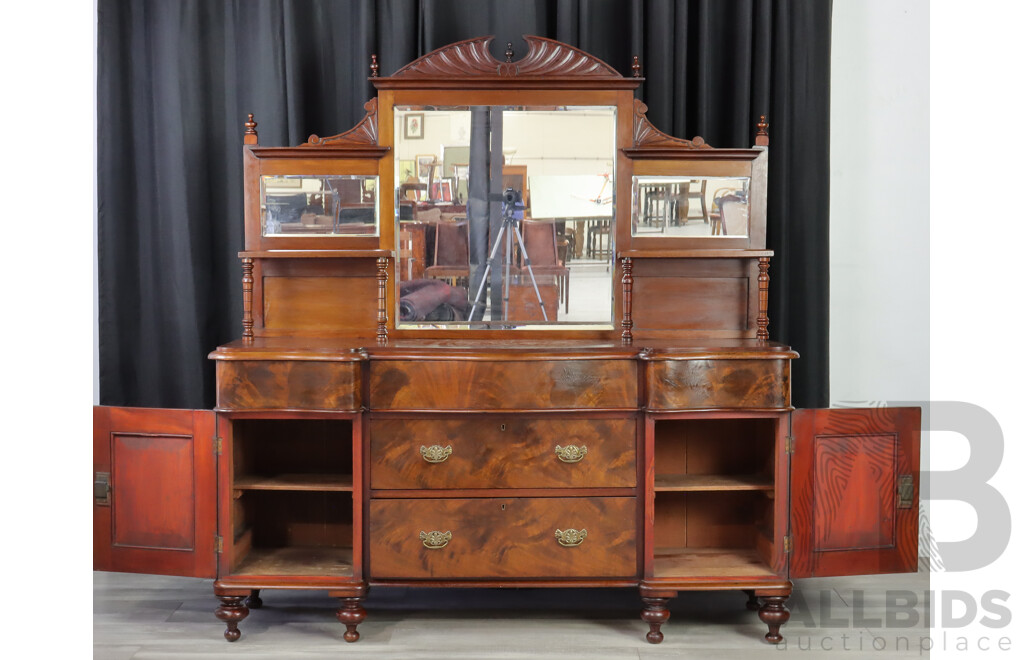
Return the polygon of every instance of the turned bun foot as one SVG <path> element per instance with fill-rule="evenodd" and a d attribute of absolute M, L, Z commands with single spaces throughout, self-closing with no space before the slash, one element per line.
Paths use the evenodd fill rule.
<path fill-rule="evenodd" d="M 243 603 L 244 598 L 240 596 L 220 596 L 221 605 L 215 612 L 215 616 L 220 620 L 226 623 L 226 629 L 224 633 L 225 639 L 230 642 L 238 641 L 242 633 L 238 630 L 238 623 L 245 619 L 250 611 Z"/>
<path fill-rule="evenodd" d="M 784 605 L 788 597 L 782 596 L 768 596 L 764 598 L 764 603 L 759 609 L 758 614 L 761 621 L 767 624 L 769 630 L 764 639 L 769 643 L 774 644 L 778 644 L 783 641 L 783 637 L 780 633 L 780 627 L 788 621 L 790 614 Z"/>
<path fill-rule="evenodd" d="M 661 626 L 669 619 L 670 613 L 667 608 L 668 598 L 645 598 L 641 598 L 645 605 L 641 615 L 642 620 L 649 624 L 650 629 L 646 636 L 646 640 L 652 644 L 657 644 L 662 642 L 664 638 L 663 634 L 660 630 Z"/>
<path fill-rule="evenodd" d="M 346 626 L 346 631 L 343 636 L 346 642 L 352 643 L 357 641 L 361 637 L 356 627 L 366 618 L 366 611 L 361 605 L 362 598 L 342 598 L 342 607 L 336 613 L 337 619 Z"/>
<path fill-rule="evenodd" d="M 257 590 L 253 590 L 249 597 L 245 601 L 245 606 L 251 610 L 254 609 L 258 609 L 263 606 L 263 602 L 260 596 L 260 590 L 256 589 Z"/>
<path fill-rule="evenodd" d="M 754 590 L 744 590 L 744 592 L 748 597 L 746 604 L 746 608 L 751 611 L 758 611 L 760 608 L 760 602 L 755 594 Z"/>

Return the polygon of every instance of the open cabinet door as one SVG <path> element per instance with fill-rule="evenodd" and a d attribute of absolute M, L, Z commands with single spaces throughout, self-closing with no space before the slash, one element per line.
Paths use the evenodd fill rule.
<path fill-rule="evenodd" d="M 790 574 L 792 578 L 911 572 L 916 571 L 918 562 L 918 513 L 920 474 L 920 408 L 874 408 L 870 409 L 844 409 L 800 410 L 793 413 L 793 454 L 791 458 L 791 517 L 792 555 L 790 559 Z"/>
<path fill-rule="evenodd" d="M 215 578 L 216 490 L 216 417 L 212 411 L 94 407 L 94 570 L 101 570 Z"/>

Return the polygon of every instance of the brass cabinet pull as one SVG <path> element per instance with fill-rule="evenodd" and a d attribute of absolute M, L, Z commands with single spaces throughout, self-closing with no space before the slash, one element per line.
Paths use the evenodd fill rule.
<path fill-rule="evenodd" d="M 577 530 L 572 528 L 564 530 L 555 529 L 555 537 L 559 544 L 565 547 L 572 547 L 579 546 L 587 536 L 587 529 Z"/>
<path fill-rule="evenodd" d="M 557 444 L 554 451 L 559 460 L 566 463 L 576 463 L 582 460 L 587 455 L 587 445 L 579 446 L 572 444 L 564 447 Z"/>
<path fill-rule="evenodd" d="M 440 445 L 433 445 L 429 447 L 423 446 L 420 447 L 420 452 L 424 460 L 430 463 L 442 463 L 452 454 L 452 446 L 441 447 Z"/>
<path fill-rule="evenodd" d="M 426 548 L 431 549 L 440 549 L 445 547 L 451 539 L 452 535 L 451 531 L 442 532 L 438 531 L 431 531 L 429 532 L 421 531 L 419 537 Z"/>

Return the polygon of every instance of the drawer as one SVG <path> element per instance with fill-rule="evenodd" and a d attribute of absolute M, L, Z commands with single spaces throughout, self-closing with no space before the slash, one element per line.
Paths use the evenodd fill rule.
<path fill-rule="evenodd" d="M 636 487 L 636 423 L 634 417 L 611 419 L 573 419 L 538 417 L 473 416 L 454 419 L 373 419 L 370 423 L 370 488 L 376 489 L 515 488 Z"/>
<path fill-rule="evenodd" d="M 370 372 L 371 410 L 444 410 L 637 408 L 637 366 L 634 360 L 551 360 L 514 361 L 470 360 L 384 360 L 372 362 Z"/>
<path fill-rule="evenodd" d="M 358 410 L 361 404 L 361 364 L 355 361 L 247 360 L 217 360 L 217 410 L 281 409 L 318 410 Z"/>
<path fill-rule="evenodd" d="M 370 501 L 369 548 L 371 578 L 414 579 L 491 578 L 496 579 L 590 577 L 633 577 L 637 576 L 636 553 L 636 498 L 604 498 L 387 499 Z"/>
<path fill-rule="evenodd" d="M 648 409 L 653 410 L 683 410 L 723 408 L 787 409 L 790 404 L 790 358 L 776 359 L 720 359 L 658 360 L 649 362 L 647 370 Z"/>

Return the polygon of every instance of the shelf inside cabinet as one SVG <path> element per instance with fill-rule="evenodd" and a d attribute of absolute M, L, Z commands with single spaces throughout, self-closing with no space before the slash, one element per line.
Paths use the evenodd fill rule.
<path fill-rule="evenodd" d="M 760 577 L 768 577 L 776 575 L 758 555 L 754 549 L 734 548 L 684 548 L 669 547 L 654 549 L 653 577 L 658 578 Z"/>
<path fill-rule="evenodd" d="M 270 476 L 256 475 L 248 475 L 240 476 L 235 479 L 234 486 L 235 490 L 309 491 L 330 491 L 349 492 L 353 490 L 352 477 L 346 474 L 318 474 L 289 473 Z"/>
<path fill-rule="evenodd" d="M 242 575 L 348 577 L 353 575 L 352 548 L 330 547 L 279 547 L 275 548 L 253 548 L 233 573 Z"/>
<path fill-rule="evenodd" d="M 688 474 L 658 474 L 655 479 L 654 490 L 667 492 L 712 491 L 771 491 L 775 488 L 771 477 L 759 475 L 733 475 L 711 474 L 706 475 Z"/>

